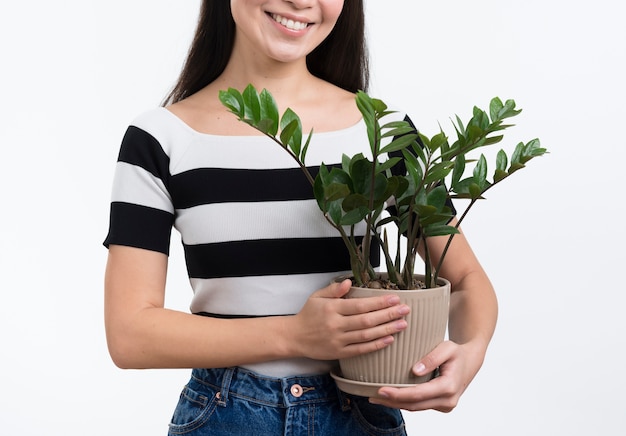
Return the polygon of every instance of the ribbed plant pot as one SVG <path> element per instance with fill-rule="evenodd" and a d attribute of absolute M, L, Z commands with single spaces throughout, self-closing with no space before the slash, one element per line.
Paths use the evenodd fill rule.
<path fill-rule="evenodd" d="M 345 298 L 355 298 L 394 294 L 399 296 L 402 302 L 411 308 L 410 314 L 405 318 L 408 324 L 407 329 L 395 335 L 395 340 L 391 345 L 378 351 L 340 360 L 341 378 L 362 383 L 378 385 L 408 385 L 422 383 L 432 379 L 432 374 L 418 377 L 413 374 L 412 369 L 415 363 L 431 351 L 444 340 L 448 321 L 450 294 L 450 282 L 444 279 L 439 279 L 437 288 L 403 291 L 391 291 L 383 289 L 374 289 L 353 287 Z"/>

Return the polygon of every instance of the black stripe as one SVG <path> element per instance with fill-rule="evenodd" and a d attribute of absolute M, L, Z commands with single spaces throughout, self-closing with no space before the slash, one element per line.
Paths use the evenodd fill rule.
<path fill-rule="evenodd" d="M 107 247 L 112 244 L 136 247 L 169 254 L 171 230 L 174 218 L 172 214 L 165 211 L 144 206 L 120 202 L 111 202 L 109 232 L 103 244 Z"/>
<path fill-rule="evenodd" d="M 232 202 L 252 202 L 275 201 L 304 200 L 313 199 L 313 189 L 300 168 L 255 170 L 244 169 L 200 168 L 177 174 L 171 177 L 169 189 L 176 209 L 183 209 L 205 204 Z M 314 177 L 319 172 L 319 167 L 311 167 L 309 170 Z"/>
<path fill-rule="evenodd" d="M 170 160 L 158 141 L 148 133 L 134 126 L 130 126 L 127 130 L 122 141 L 118 161 L 124 162 L 139 166 L 149 172 L 156 177 L 162 180 L 166 187 L 169 185 L 169 166 Z"/>
<path fill-rule="evenodd" d="M 242 315 L 224 314 L 220 314 L 204 312 L 198 312 L 193 314 L 196 315 L 214 318 L 221 319 L 237 319 L 256 318 L 260 318 L 276 316 L 287 316 L 291 314 L 266 315 Z"/>
<path fill-rule="evenodd" d="M 283 239 L 269 239 L 194 245 L 185 245 L 185 254 L 189 277 L 204 279 L 230 277 L 279 275 L 317 273 L 347 271 L 351 269 L 348 252 L 341 238 L 305 238 Z M 373 266 L 377 267 L 380 262 L 380 252 L 378 243 L 373 243 L 371 261 Z"/>

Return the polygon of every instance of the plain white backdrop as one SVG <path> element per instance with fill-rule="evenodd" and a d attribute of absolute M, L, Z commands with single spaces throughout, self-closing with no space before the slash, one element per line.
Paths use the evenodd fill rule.
<path fill-rule="evenodd" d="M 371 94 L 403 107 L 426 133 L 435 133 L 438 122 L 448 130 L 450 115 L 467 118 L 474 104 L 485 108 L 492 97 L 514 98 L 523 110 L 506 143 L 538 137 L 551 152 L 492 191 L 467 220 L 465 230 L 498 291 L 501 311 L 498 328 L 483 368 L 453 413 L 406 413 L 410 434 L 528 435 L 622 435 L 626 432 L 624 354 L 626 286 L 618 279 L 624 263 L 623 163 L 626 159 L 626 142 L 623 132 L 626 95 L 626 32 L 623 2 L 616 0 L 581 1 L 511 0 L 442 1 L 368 0 L 368 29 L 373 62 Z M 0 435 L 163 435 L 188 370 L 121 371 L 112 364 L 107 353 L 102 322 L 102 280 L 107 251 L 101 245 L 107 230 L 110 186 L 120 140 L 129 122 L 139 113 L 158 105 L 176 78 L 193 31 L 200 0 L 130 0 L 3 2 L 0 8 L 0 36 L 2 103 L 0 107 L 1 187 L 0 244 Z M 185 311 L 191 295 L 180 250 L 173 249 L 166 304 Z M 179 247 L 175 233 L 172 247 Z"/>

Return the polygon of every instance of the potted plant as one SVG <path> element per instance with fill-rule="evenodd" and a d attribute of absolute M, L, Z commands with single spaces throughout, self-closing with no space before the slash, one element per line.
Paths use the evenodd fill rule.
<path fill-rule="evenodd" d="M 326 221 L 338 231 L 350 255 L 353 287 L 347 297 L 368 296 L 380 292 L 398 294 L 411 308 L 408 329 L 398 334 L 392 345 L 380 351 L 340 361 L 342 374 L 334 374 L 341 388 L 349 392 L 365 395 L 373 394 L 381 386 L 415 384 L 429 379 L 413 376 L 411 366 L 443 340 L 447 324 L 450 284 L 445 278 L 439 277 L 439 271 L 450 243 L 470 210 L 486 192 L 523 167 L 530 159 L 547 153 L 537 138 L 517 145 L 510 156 L 502 149 L 495 157 L 495 168 L 490 179 L 486 157 L 482 153 L 477 159 L 469 156 L 478 149 L 496 144 L 504 138 L 501 132 L 511 126 L 503 121 L 520 113 L 513 100 L 502 101 L 497 97 L 490 100 L 489 113 L 476 107 L 470 120 L 464 124 L 458 116 L 453 123 L 457 139 L 451 143 L 443 130 L 431 137 L 421 134 L 407 121 L 384 121 L 391 113 L 385 103 L 362 92 L 356 93 L 356 102 L 367 129 L 370 155 L 343 156 L 341 166 L 328 167 L 322 163 L 315 177 L 306 165 L 306 157 L 313 131 L 304 139 L 300 117 L 289 108 L 281 115 L 271 94 L 266 89 L 259 92 L 251 84 L 242 92 L 232 88 L 220 92 L 219 98 L 224 106 L 241 120 L 269 137 L 293 157 L 311 184 L 316 201 Z M 426 240 L 434 236 L 448 236 L 448 241 L 443 254 L 436 264 L 432 263 Z M 380 248 L 386 267 L 386 273 L 376 272 L 370 261 L 371 250 Z M 468 204 L 460 215 L 451 208 L 451 199 L 466 199 Z M 414 274 L 418 257 L 418 247 L 424 251 L 424 274 Z M 391 244 L 385 226 L 393 222 L 398 228 L 396 240 Z M 399 364 L 399 369 L 379 368 L 392 360 Z M 362 239 L 357 237 L 355 229 L 358 224 L 366 228 Z M 384 215 L 390 204 L 395 208 L 394 214 Z M 455 214 L 458 218 L 455 226 L 449 224 Z M 398 351 L 404 358 L 392 357 Z M 434 323 L 428 327 L 423 322 Z"/>

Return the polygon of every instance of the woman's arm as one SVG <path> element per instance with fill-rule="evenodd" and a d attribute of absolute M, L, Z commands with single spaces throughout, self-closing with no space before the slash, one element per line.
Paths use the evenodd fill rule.
<path fill-rule="evenodd" d="M 441 344 L 414 366 L 414 372 L 418 375 L 425 375 L 440 367 L 440 376 L 430 382 L 404 389 L 381 388 L 379 394 L 387 399 L 372 399 L 373 402 L 408 410 L 420 410 L 433 409 L 445 412 L 453 410 L 458 403 L 459 399 L 482 365 L 487 349 L 495 328 L 497 317 L 497 301 L 493 287 L 486 274 L 472 250 L 463 233 L 454 236 L 439 275 L 451 281 L 451 295 L 449 329 L 449 340 Z M 429 242 L 432 258 L 439 259 L 448 237 L 439 237 Z"/>
<path fill-rule="evenodd" d="M 111 244 L 105 276 L 105 321 L 108 346 L 113 362 L 121 368 L 137 368 L 224 367 L 300 356 L 328 360 L 372 351 L 386 346 L 393 341 L 393 335 L 407 326 L 402 318 L 409 308 L 399 304 L 395 297 L 385 297 L 355 300 L 340 299 L 349 289 L 350 281 L 331 285 L 313 294 L 298 315 L 243 319 L 218 319 L 193 315 L 164 308 L 167 257 L 163 253 Z"/>

